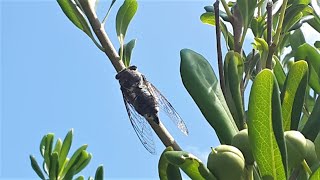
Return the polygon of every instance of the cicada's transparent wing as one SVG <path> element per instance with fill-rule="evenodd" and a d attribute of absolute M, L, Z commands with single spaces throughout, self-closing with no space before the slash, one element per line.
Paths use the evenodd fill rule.
<path fill-rule="evenodd" d="M 185 135 L 188 135 L 188 130 L 186 126 L 186 125 L 182 119 L 171 104 L 170 103 L 161 93 L 154 85 L 149 82 L 144 78 L 145 82 L 147 85 L 150 92 L 157 100 L 159 104 L 160 109 L 162 109 L 174 123 Z"/>
<path fill-rule="evenodd" d="M 124 95 L 123 94 L 123 98 L 126 109 L 131 123 L 139 139 L 145 148 L 152 154 L 156 154 L 155 144 L 153 140 L 153 135 L 152 130 L 146 119 L 142 116 L 136 112 L 135 108 L 127 101 Z"/>

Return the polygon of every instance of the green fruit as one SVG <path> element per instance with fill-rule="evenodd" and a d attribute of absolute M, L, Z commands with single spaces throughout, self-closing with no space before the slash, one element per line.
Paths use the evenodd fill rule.
<path fill-rule="evenodd" d="M 306 153 L 305 159 L 310 167 L 315 165 L 316 167 L 319 163 L 319 159 L 318 161 L 317 156 L 315 149 L 315 145 L 311 140 L 307 139 L 306 140 L 306 145 L 305 149 Z"/>
<path fill-rule="evenodd" d="M 249 141 L 248 133 L 248 129 L 243 129 L 234 136 L 232 140 L 231 145 L 235 146 L 236 147 L 241 151 L 244 156 L 246 164 L 251 165 L 253 165 L 254 161 L 254 158 L 252 153 L 251 148 Z"/>
<path fill-rule="evenodd" d="M 233 146 L 227 145 L 221 145 L 212 150 L 212 151 L 209 155 L 207 164 L 208 168 L 213 174 L 215 176 L 220 180 L 244 180 L 245 170 L 245 160 L 240 150 L 237 148 Z"/>
<path fill-rule="evenodd" d="M 314 142 L 315 148 L 315 149 L 317 156 L 318 160 L 320 160 L 320 133 L 319 133 Z"/>
<path fill-rule="evenodd" d="M 307 142 L 305 137 L 298 131 L 286 131 L 285 133 L 284 131 L 284 136 L 287 148 L 288 161 L 289 169 L 294 168 L 301 163 L 304 159 L 306 155 L 306 151 L 305 149 Z"/>

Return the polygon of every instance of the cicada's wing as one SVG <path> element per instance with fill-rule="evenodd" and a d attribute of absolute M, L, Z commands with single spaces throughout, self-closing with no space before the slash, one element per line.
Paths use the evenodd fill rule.
<path fill-rule="evenodd" d="M 185 135 L 188 135 L 188 130 L 186 126 L 186 125 L 182 119 L 171 104 L 170 103 L 161 93 L 154 85 L 149 82 L 144 78 L 145 82 L 147 85 L 150 92 L 157 100 L 161 109 L 163 109 L 163 110 L 174 123 Z"/>
<path fill-rule="evenodd" d="M 136 112 L 135 108 L 127 101 L 124 95 L 123 94 L 123 98 L 126 109 L 131 123 L 139 139 L 145 148 L 152 154 L 156 154 L 155 145 L 154 141 L 153 140 L 153 134 L 150 126 L 145 118 Z"/>

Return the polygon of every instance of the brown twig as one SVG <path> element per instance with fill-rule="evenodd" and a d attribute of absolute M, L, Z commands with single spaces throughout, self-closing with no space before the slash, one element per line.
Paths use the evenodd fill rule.
<path fill-rule="evenodd" d="M 125 66 L 119 56 L 108 36 L 106 33 L 104 28 L 98 18 L 92 6 L 91 8 L 89 1 L 85 0 L 81 0 L 79 1 L 82 7 L 85 14 L 86 15 L 93 30 L 99 40 L 101 44 L 104 49 L 106 55 L 107 55 L 117 72 L 119 72 L 125 68 Z M 181 149 L 177 143 L 171 135 L 160 121 L 158 126 L 154 121 L 146 119 L 160 139 L 166 147 L 171 146 L 172 146 L 174 150 L 181 151 Z"/>
<path fill-rule="evenodd" d="M 220 26 L 219 9 L 219 0 L 216 0 L 216 2 L 214 4 L 215 21 L 216 25 L 216 39 L 217 53 L 218 63 L 220 84 L 222 91 L 225 97 L 225 88 L 226 90 L 225 83 L 224 72 L 222 58 L 221 41 L 221 33 Z"/>
<path fill-rule="evenodd" d="M 273 22 L 272 13 L 272 8 L 273 4 L 272 1 L 268 1 L 266 9 L 267 11 L 267 42 L 269 47 L 269 51 L 266 63 L 266 68 L 271 69 L 272 69 L 272 57 L 274 52 L 274 48 L 272 44 L 272 26 Z"/>

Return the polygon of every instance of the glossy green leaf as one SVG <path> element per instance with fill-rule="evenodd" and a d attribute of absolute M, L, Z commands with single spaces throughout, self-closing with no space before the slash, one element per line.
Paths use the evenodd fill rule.
<path fill-rule="evenodd" d="M 320 2 L 317 0 L 311 0 L 311 4 L 313 8 L 315 13 L 319 16 L 320 16 Z"/>
<path fill-rule="evenodd" d="M 285 82 L 286 76 L 286 75 L 280 61 L 279 61 L 278 57 L 274 55 L 273 58 L 274 62 L 275 60 L 275 65 L 273 69 L 274 74 L 277 80 L 279 88 L 281 89 L 279 90 L 282 90 Z"/>
<path fill-rule="evenodd" d="M 209 12 L 204 12 L 206 13 L 203 13 L 200 17 L 201 22 L 205 24 L 212 25 L 210 26 L 215 26 L 215 15 L 213 13 Z"/>
<path fill-rule="evenodd" d="M 120 42 L 125 38 L 126 32 L 130 22 L 137 11 L 138 5 L 136 0 L 125 0 L 121 7 L 119 9 L 116 16 L 116 31 Z"/>
<path fill-rule="evenodd" d="M 309 20 L 308 23 L 310 26 L 314 28 L 314 29 L 320 33 L 320 17 L 318 15 L 314 14 L 314 18 Z"/>
<path fill-rule="evenodd" d="M 64 139 L 62 145 L 61 150 L 59 154 L 59 164 L 60 166 L 59 171 L 60 173 L 63 171 L 61 171 L 64 166 L 66 159 L 66 158 L 68 154 L 72 143 L 73 135 L 73 129 L 71 129 L 67 134 Z"/>
<path fill-rule="evenodd" d="M 266 67 L 266 63 L 268 54 L 268 48 L 269 50 L 267 42 L 264 39 L 260 38 L 254 38 L 253 48 L 259 52 L 260 56 L 260 60 L 262 69 L 264 69 Z"/>
<path fill-rule="evenodd" d="M 62 142 L 60 138 L 58 138 L 58 140 L 56 142 L 55 146 L 53 150 L 53 152 L 57 152 L 59 155 L 62 146 Z"/>
<path fill-rule="evenodd" d="M 83 151 L 85 151 L 88 146 L 88 144 L 87 146 L 86 144 L 82 146 L 75 151 L 70 159 L 63 170 L 61 176 L 63 176 L 69 173 L 70 170 L 72 170 L 72 174 L 71 172 L 70 175 L 74 175 L 77 169 L 76 169 L 77 167 L 75 165 L 80 157 Z"/>
<path fill-rule="evenodd" d="M 38 164 L 34 156 L 30 155 L 30 157 L 31 165 L 33 169 L 39 177 L 40 179 L 45 180 L 45 177 L 41 170 L 41 169 Z"/>
<path fill-rule="evenodd" d="M 111 9 L 116 1 L 117 0 L 112 0 L 112 1 L 106 14 L 102 22 L 102 24 L 105 24 L 106 21 L 111 10 Z"/>
<path fill-rule="evenodd" d="M 65 14 L 74 25 L 91 37 L 93 37 L 87 21 L 86 20 L 83 14 L 74 2 L 70 0 L 57 0 L 58 3 Z"/>
<path fill-rule="evenodd" d="M 219 11 L 219 15 L 224 21 L 229 22 L 230 22 L 230 20 L 228 16 L 224 11 L 220 10 Z M 212 13 L 214 16 L 214 7 L 212 6 L 205 6 L 204 9 L 205 9 L 207 13 Z"/>
<path fill-rule="evenodd" d="M 317 47 L 315 48 L 320 49 L 320 41 L 317 41 L 314 43 L 314 47 Z"/>
<path fill-rule="evenodd" d="M 199 54 L 191 50 L 187 49 L 184 49 L 180 51 L 181 62 L 180 67 L 180 72 L 183 83 L 185 87 L 201 111 L 204 116 L 212 127 L 214 128 L 219 139 L 222 144 L 230 144 L 234 135 L 239 131 L 235 123 L 227 105 L 223 94 L 220 87 L 219 83 L 211 66 L 205 58 Z"/>
<path fill-rule="evenodd" d="M 75 174 L 79 173 L 81 171 L 88 165 L 92 158 L 92 154 L 90 153 L 85 152 L 87 151 L 83 151 L 81 154 L 80 158 L 76 164 L 75 163 L 76 169 Z"/>
<path fill-rule="evenodd" d="M 50 161 L 49 174 L 50 180 L 56 180 L 58 176 L 59 163 L 58 162 L 58 154 L 57 152 L 53 152 L 50 157 Z"/>
<path fill-rule="evenodd" d="M 124 44 L 123 55 L 124 53 L 123 60 L 123 61 L 126 67 L 130 66 L 131 57 L 134 46 L 135 48 L 136 39 L 134 39 L 132 40 L 126 44 Z M 120 52 L 120 49 L 119 50 Z"/>
<path fill-rule="evenodd" d="M 220 25 L 221 31 L 224 37 L 228 50 L 233 50 L 234 46 L 234 40 L 233 36 L 228 30 L 226 25 L 221 21 L 220 20 Z"/>
<path fill-rule="evenodd" d="M 305 11 L 309 12 L 312 12 L 312 10 L 308 5 L 304 4 L 297 4 L 289 7 L 286 11 L 283 23 L 283 31 L 284 33 L 289 31 L 295 24 L 299 22 L 304 15 L 303 11 L 304 13 Z"/>
<path fill-rule="evenodd" d="M 195 156 L 187 152 L 183 151 L 168 151 L 164 153 L 164 155 L 168 161 L 172 164 L 181 168 L 191 179 L 204 180 L 216 180 L 216 179 L 212 173 L 203 165 L 202 161 Z"/>
<path fill-rule="evenodd" d="M 262 16 L 258 16 L 258 17 L 253 18 L 250 25 L 252 31 L 255 37 L 259 38 L 262 37 L 263 34 L 266 28 L 266 23 L 265 19 Z"/>
<path fill-rule="evenodd" d="M 286 156 L 286 150 L 283 133 L 282 124 L 281 106 L 280 102 L 279 91 L 276 79 L 271 70 L 267 69 L 263 69 L 256 77 L 253 83 L 249 99 L 248 116 L 248 132 L 253 154 L 259 168 L 262 178 L 271 178 L 279 180 L 286 179 L 286 171 L 287 167 Z"/>
<path fill-rule="evenodd" d="M 295 130 L 299 129 L 298 128 L 299 122 L 304 101 L 305 94 L 308 81 L 308 65 L 306 61 L 298 61 L 294 63 L 294 64 L 291 68 L 287 76 L 285 83 L 284 88 L 281 94 L 282 109 L 283 125 L 284 131 Z"/>
<path fill-rule="evenodd" d="M 75 175 L 75 167 L 73 167 L 69 169 L 65 175 L 63 179 L 66 180 L 72 180 L 74 175 Z"/>
<path fill-rule="evenodd" d="M 309 117 L 308 120 L 304 126 L 304 127 L 302 130 L 303 135 L 308 139 L 314 141 L 318 134 L 319 134 L 320 130 L 320 120 L 319 122 L 320 116 L 320 110 L 319 112 L 320 106 L 320 97 L 319 95 L 316 101 L 315 105 L 312 112 Z"/>
<path fill-rule="evenodd" d="M 84 180 L 85 179 L 84 176 L 80 176 L 75 179 L 76 180 Z"/>
<path fill-rule="evenodd" d="M 104 172 L 103 166 L 101 164 L 97 169 L 96 171 L 94 180 L 103 180 Z"/>
<path fill-rule="evenodd" d="M 46 163 L 47 167 L 50 167 L 50 157 L 52 152 L 53 144 L 54 134 L 52 133 L 50 133 L 45 136 L 47 136 L 46 139 L 44 157 L 44 162 Z"/>
<path fill-rule="evenodd" d="M 312 172 L 314 173 L 310 176 L 309 180 L 319 180 L 320 178 L 320 168 L 319 166 L 315 172 Z"/>
<path fill-rule="evenodd" d="M 310 75 L 309 78 L 309 84 L 313 89 L 313 90 L 319 94 L 320 94 L 320 54 L 317 50 L 317 49 L 310 45 L 306 43 L 300 46 L 299 46 L 295 54 L 295 61 L 300 60 L 305 60 L 308 62 Z"/>
<path fill-rule="evenodd" d="M 159 178 L 162 180 L 182 180 L 181 174 L 178 166 L 172 165 L 167 159 L 165 155 L 165 153 L 169 151 L 173 151 L 173 148 L 170 146 L 166 148 L 161 155 L 159 160 L 158 167 Z"/>
<path fill-rule="evenodd" d="M 40 148 L 39 146 L 40 153 L 42 156 L 43 158 L 45 153 L 46 144 L 47 138 L 46 140 L 47 136 L 46 135 L 44 136 L 43 137 L 40 143 Z"/>
<path fill-rule="evenodd" d="M 242 78 L 244 70 L 242 56 L 238 53 L 233 51 L 229 51 L 226 55 L 225 57 L 224 66 L 224 73 L 226 89 L 226 93 L 225 95 L 228 106 L 239 129 L 243 129 L 244 125 L 244 110 L 243 106 L 241 88 Z"/>
<path fill-rule="evenodd" d="M 292 36 L 289 36 L 290 45 L 293 51 L 296 51 L 300 45 L 304 44 L 305 42 L 306 44 L 306 41 L 304 37 L 304 34 L 303 34 L 301 29 L 298 29 L 294 31 L 291 35 Z"/>
<path fill-rule="evenodd" d="M 242 21 L 245 29 L 250 26 L 248 25 L 250 24 L 254 14 L 255 8 L 256 10 L 257 0 L 237 0 L 238 7 L 241 15 L 242 17 Z"/>

